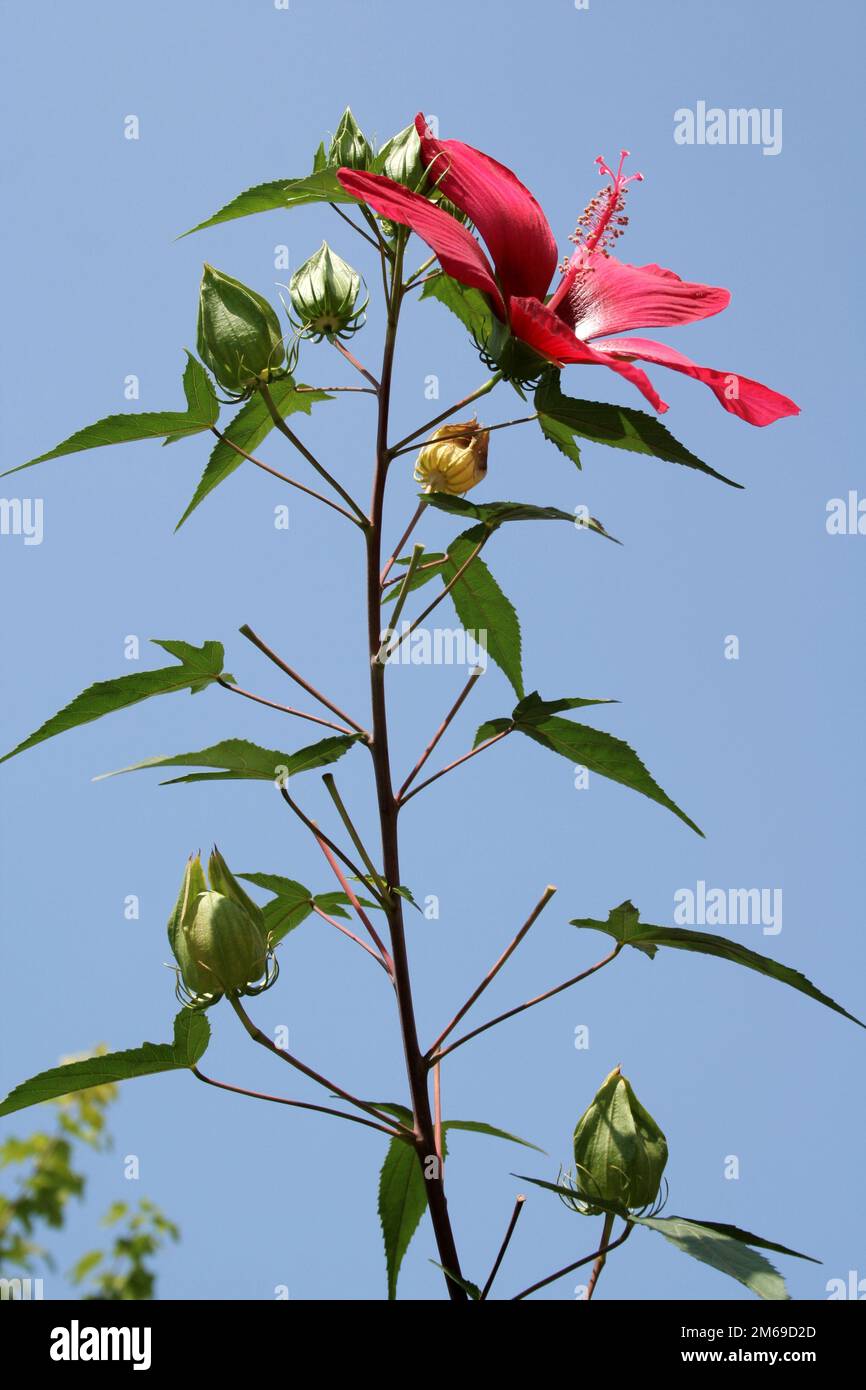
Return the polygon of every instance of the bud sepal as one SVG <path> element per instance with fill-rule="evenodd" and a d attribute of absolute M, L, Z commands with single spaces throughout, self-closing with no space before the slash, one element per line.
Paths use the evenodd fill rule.
<path fill-rule="evenodd" d="M 640 1103 L 618 1066 L 607 1077 L 577 1124 L 574 1134 L 575 1173 L 567 1179 L 574 1192 L 574 1207 L 584 1214 L 645 1212 L 653 1208 L 660 1198 L 668 1152 L 665 1136 L 653 1118 Z"/>
<path fill-rule="evenodd" d="M 208 1008 L 225 996 L 257 995 L 275 983 L 279 970 L 261 908 L 247 895 L 234 878 L 218 851 L 215 847 L 208 864 L 210 887 L 198 855 L 191 857 L 187 864 L 179 895 L 168 923 L 169 942 L 177 963 L 176 997 L 185 1007 L 196 1010 Z"/>
<path fill-rule="evenodd" d="M 323 241 L 320 247 L 291 277 L 289 290 L 292 308 L 297 318 L 291 321 L 299 336 L 319 342 L 326 338 L 330 341 L 351 337 L 364 324 L 368 299 L 356 309 L 362 281 L 359 274 Z"/>
<path fill-rule="evenodd" d="M 247 398 L 258 385 L 283 376 L 286 353 L 279 318 L 269 302 L 241 282 L 205 263 L 200 289 L 197 335 L 197 347 L 200 358 L 210 369 L 220 386 L 235 399 Z"/>

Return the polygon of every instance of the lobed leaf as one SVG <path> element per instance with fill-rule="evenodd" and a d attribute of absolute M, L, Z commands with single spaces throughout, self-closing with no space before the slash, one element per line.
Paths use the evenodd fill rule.
<path fill-rule="evenodd" d="M 181 641 L 152 639 L 154 643 L 175 656 L 180 664 L 149 671 L 138 672 L 90 686 L 11 751 L 0 757 L 0 763 L 31 747 L 67 730 L 95 720 L 113 711 L 127 707 L 154 696 L 178 691 L 188 687 L 193 695 L 223 675 L 224 648 L 220 642 L 205 642 L 200 648 Z"/>
<path fill-rule="evenodd" d="M 213 772 L 192 774 L 172 779 L 164 785 L 188 782 L 230 779 L 275 781 L 278 776 L 286 777 L 335 762 L 358 740 L 358 735 L 339 735 L 323 739 L 292 754 L 266 749 L 242 739 L 229 739 L 199 751 L 169 756 L 158 756 L 100 775 L 92 780 L 97 781 L 132 771 L 153 768 L 178 766 L 205 767 L 219 769 Z"/>

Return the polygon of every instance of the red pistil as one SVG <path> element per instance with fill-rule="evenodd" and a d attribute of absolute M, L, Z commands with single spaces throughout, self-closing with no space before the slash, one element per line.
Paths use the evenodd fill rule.
<path fill-rule="evenodd" d="M 598 251 L 607 255 L 612 245 L 622 234 L 629 220 L 623 213 L 627 186 L 633 181 L 642 181 L 644 176 L 639 172 L 627 176 L 623 174 L 624 162 L 630 152 L 622 149 L 617 172 L 613 172 L 601 155 L 596 160 L 600 174 L 611 180 L 610 185 L 599 191 L 591 201 L 578 221 L 576 229 L 569 239 L 587 252 Z"/>

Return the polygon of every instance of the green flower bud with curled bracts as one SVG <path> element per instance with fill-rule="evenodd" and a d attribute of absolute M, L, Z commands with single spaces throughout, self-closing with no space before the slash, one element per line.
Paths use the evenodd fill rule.
<path fill-rule="evenodd" d="M 319 249 L 292 275 L 289 288 L 292 307 L 298 320 L 294 324 L 300 335 L 319 343 L 324 337 L 330 341 L 351 336 L 363 323 L 367 302 L 355 309 L 361 285 L 361 276 L 324 242 Z"/>
<path fill-rule="evenodd" d="M 168 924 L 169 941 L 178 966 L 177 996 L 186 1007 L 197 1009 L 210 1007 L 225 995 L 235 996 L 260 993 L 276 981 L 278 969 L 268 940 L 262 911 L 237 883 L 216 847 L 209 862 L 210 889 L 198 854 L 188 861 L 178 898 Z"/>
<path fill-rule="evenodd" d="M 249 395 L 258 383 L 277 376 L 285 360 L 285 350 L 280 323 L 274 310 L 266 300 L 239 281 L 205 263 L 200 289 L 197 346 L 202 361 L 210 368 L 219 384 L 228 392 L 239 397 Z"/>
<path fill-rule="evenodd" d="M 606 1209 L 593 1203 L 602 1202 L 622 1213 L 650 1208 L 659 1196 L 668 1154 L 666 1138 L 654 1120 L 639 1102 L 630 1084 L 617 1067 L 605 1080 L 588 1108 L 578 1121 L 574 1134 L 575 1192 L 587 1214 L 595 1214 Z"/>

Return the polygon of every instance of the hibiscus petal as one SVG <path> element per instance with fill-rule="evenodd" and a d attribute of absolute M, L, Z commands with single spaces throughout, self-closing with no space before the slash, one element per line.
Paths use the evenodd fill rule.
<path fill-rule="evenodd" d="M 608 366 L 633 384 L 661 414 L 668 409 L 643 371 L 595 349 L 582 341 L 546 306 L 537 300 L 524 298 L 510 300 L 509 309 L 512 329 L 516 336 L 529 345 L 538 353 L 560 364 L 591 364 Z"/>
<path fill-rule="evenodd" d="M 713 392 L 724 408 L 752 425 L 765 426 L 781 418 L 800 413 L 800 408 L 792 400 L 760 383 L 735 373 L 728 373 L 697 365 L 682 353 L 663 344 L 640 338 L 619 338 L 596 343 L 598 351 L 649 361 L 683 373 L 706 384 Z"/>
<path fill-rule="evenodd" d="M 535 198 L 510 169 L 478 150 L 455 140 L 440 141 L 428 133 L 425 118 L 419 113 L 415 123 L 421 140 L 422 156 L 432 182 L 459 208 L 469 216 L 489 249 L 506 297 L 521 296 L 540 298 L 546 293 L 558 261 L 557 246 L 546 216 Z"/>
<path fill-rule="evenodd" d="M 686 323 L 706 318 L 724 309 L 730 301 L 730 292 L 721 288 L 685 281 L 673 272 L 654 264 L 634 266 L 597 252 L 578 251 L 572 258 L 568 268 L 549 305 L 583 339 L 645 327 L 662 327 Z"/>
<path fill-rule="evenodd" d="M 502 319 L 506 318 L 504 303 L 487 257 L 471 233 L 452 216 L 440 210 L 424 197 L 383 176 L 341 168 L 337 172 L 338 179 L 345 190 L 370 206 L 381 215 L 395 222 L 409 227 L 426 242 L 436 254 L 444 270 L 462 284 L 481 290 L 490 296 L 495 310 Z"/>

